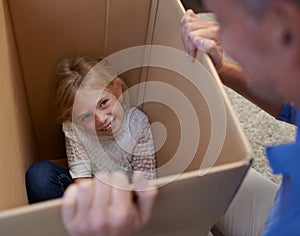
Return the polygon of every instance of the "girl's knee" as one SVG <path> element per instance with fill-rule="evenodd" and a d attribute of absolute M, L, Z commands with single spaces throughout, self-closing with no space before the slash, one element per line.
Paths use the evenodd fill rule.
<path fill-rule="evenodd" d="M 34 203 L 43 201 L 57 198 L 62 196 L 65 188 L 73 182 L 70 176 L 69 178 L 68 170 L 61 167 L 48 161 L 40 161 L 31 165 L 28 169 L 25 177 L 26 187 L 29 203 Z"/>
<path fill-rule="evenodd" d="M 45 178 L 45 177 L 50 175 L 52 168 L 52 163 L 48 161 L 41 161 L 34 163 L 30 166 L 26 172 L 26 182 L 35 182 Z"/>

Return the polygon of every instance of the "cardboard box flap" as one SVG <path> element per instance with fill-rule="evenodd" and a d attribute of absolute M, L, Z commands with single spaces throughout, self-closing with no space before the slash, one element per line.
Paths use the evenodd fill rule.
<path fill-rule="evenodd" d="M 215 167 L 211 170 L 210 174 L 205 176 L 200 176 L 198 171 L 186 173 L 180 176 L 170 176 L 166 178 L 154 180 L 153 183 L 161 186 L 154 207 L 153 216 L 147 226 L 138 235 L 142 236 L 187 235 L 207 235 L 209 230 L 222 214 L 224 214 L 232 199 L 240 186 L 242 177 L 246 174 L 250 163 L 240 162 L 227 168 Z M 38 236 L 42 235 L 49 236 L 56 235 L 58 236 L 67 235 L 61 221 L 60 209 L 61 203 L 61 199 L 31 205 L 30 207 L 22 207 L 0 213 L 0 234 L 18 236 L 25 235 Z"/>
<path fill-rule="evenodd" d="M 201 164 L 206 167 L 209 165 L 220 165 L 242 160 L 251 153 L 251 148 L 242 130 L 233 110 L 227 95 L 212 63 L 209 57 L 201 51 L 199 51 L 196 59 L 192 64 L 184 54 L 181 38 L 181 31 L 179 23 L 184 13 L 184 10 L 179 0 L 177 1 L 158 1 L 152 41 L 152 45 L 166 46 L 167 48 L 153 48 L 149 58 L 150 64 L 157 64 L 158 66 L 148 68 L 147 73 L 147 82 L 159 83 L 160 88 L 146 85 L 144 99 L 148 97 L 153 98 L 162 98 L 156 102 L 148 102 L 144 104 L 143 109 L 149 116 L 152 122 L 158 122 L 164 125 L 167 134 L 167 138 L 164 145 L 156 154 L 159 168 L 171 160 L 179 150 L 180 145 L 187 139 L 190 141 L 179 155 L 188 159 L 191 143 L 198 137 L 195 134 L 198 125 L 200 131 L 198 147 L 190 164 L 185 171 L 195 170 L 200 168 Z M 163 171 L 159 170 L 159 176 L 163 176 L 176 173 L 176 168 L 170 169 Z M 191 105 L 195 112 L 195 119 L 190 112 L 184 112 L 185 108 Z M 161 94 L 167 94 L 168 98 L 164 98 Z M 184 131 L 188 132 L 187 136 L 184 136 Z M 220 153 L 216 152 L 219 148 Z M 184 117 L 180 116 L 182 112 Z M 187 102 L 183 103 L 186 98 Z"/>
<path fill-rule="evenodd" d="M 13 28 L 29 105 L 33 126 L 40 152 L 40 159 L 48 160 L 61 158 L 65 157 L 63 136 L 59 126 L 55 124 L 55 118 L 53 114 L 53 99 L 57 77 L 55 72 L 57 64 L 64 58 L 79 55 L 90 55 L 97 58 L 104 57 L 116 51 L 133 46 L 144 45 L 147 40 L 148 26 L 152 2 L 151 0 L 91 0 L 87 1 L 77 0 L 7 0 L 9 5 Z M 139 82 L 141 74 L 141 69 L 125 74 L 125 79 L 129 86 Z"/>
<path fill-rule="evenodd" d="M 212 227 L 226 211 L 238 189 L 242 181 L 239 177 L 244 177 L 249 167 L 249 164 L 241 161 L 234 166 L 218 170 L 213 168 L 208 175 L 195 177 L 200 173 L 198 171 L 185 173 L 176 180 L 166 185 L 160 187 L 158 197 L 154 209 L 153 216 L 148 224 L 139 235 L 147 236 L 158 235 L 172 235 L 176 236 L 189 235 L 200 235 L 206 236 Z M 167 179 L 163 181 L 170 182 Z"/>
<path fill-rule="evenodd" d="M 27 204 L 27 199 L 24 182 L 25 169 L 39 156 L 38 152 L 38 148 L 32 127 L 30 112 L 29 112 L 25 90 L 15 42 L 7 1 L 0 1 L 0 49 L 1 53 L 0 60 L 1 85 L 0 88 L 0 105 L 1 109 L 0 118 L 0 148 L 1 152 L 0 175 L 0 185 L 2 189 L 0 200 L 0 209 L 4 209 L 21 205 Z"/>

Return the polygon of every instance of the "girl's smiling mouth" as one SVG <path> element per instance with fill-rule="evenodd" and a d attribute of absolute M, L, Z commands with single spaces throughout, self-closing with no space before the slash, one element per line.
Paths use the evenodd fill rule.
<path fill-rule="evenodd" d="M 110 129 L 112 125 L 111 122 L 107 125 L 107 126 L 99 130 L 102 131 L 106 131 Z"/>
<path fill-rule="evenodd" d="M 112 117 L 111 121 L 110 121 L 107 125 L 100 129 L 97 130 L 99 131 L 107 131 L 111 129 L 115 120 L 116 120 L 116 117 Z"/>

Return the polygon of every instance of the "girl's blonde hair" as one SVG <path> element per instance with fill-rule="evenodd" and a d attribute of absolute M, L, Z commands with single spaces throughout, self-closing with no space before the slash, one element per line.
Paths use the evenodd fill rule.
<path fill-rule="evenodd" d="M 71 120 L 72 114 L 72 110 L 76 94 L 79 88 L 86 89 L 108 89 L 112 93 L 118 98 L 118 95 L 114 87 L 116 83 L 117 84 L 122 86 L 122 94 L 127 90 L 127 86 L 124 81 L 120 78 L 115 75 L 117 74 L 113 72 L 108 64 L 103 62 L 99 63 L 102 59 L 98 60 L 88 56 L 83 56 L 72 59 L 65 59 L 58 64 L 57 69 L 58 80 L 56 84 L 55 96 L 54 103 L 56 110 L 56 122 L 62 123 L 67 120 Z"/>

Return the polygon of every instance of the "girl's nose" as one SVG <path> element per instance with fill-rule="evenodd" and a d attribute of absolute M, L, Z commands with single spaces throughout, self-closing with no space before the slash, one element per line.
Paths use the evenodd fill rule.
<path fill-rule="evenodd" d="M 108 118 L 107 114 L 106 114 L 102 112 L 96 112 L 95 115 L 95 120 L 97 124 L 104 124 L 106 123 Z"/>

